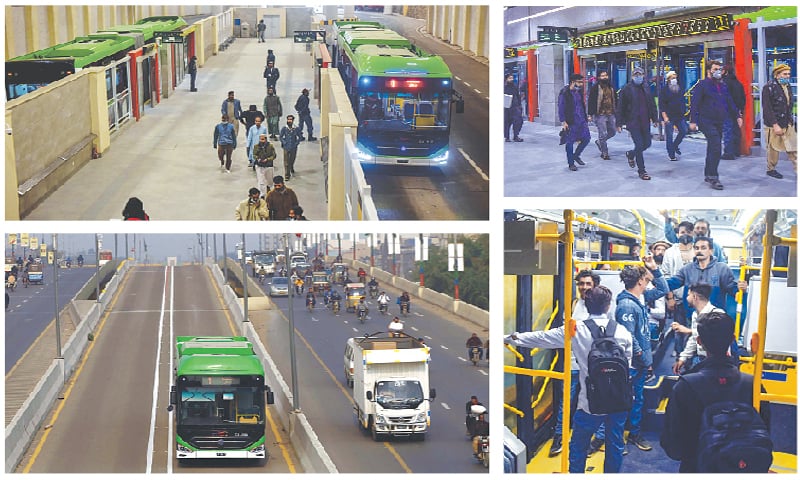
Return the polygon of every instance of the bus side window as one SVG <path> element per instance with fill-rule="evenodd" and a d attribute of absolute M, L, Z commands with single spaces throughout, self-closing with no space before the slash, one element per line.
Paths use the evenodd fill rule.
<path fill-rule="evenodd" d="M 405 121 L 409 122 L 409 123 L 413 121 L 415 106 L 414 102 L 408 102 L 408 101 L 403 104 L 403 116 Z"/>

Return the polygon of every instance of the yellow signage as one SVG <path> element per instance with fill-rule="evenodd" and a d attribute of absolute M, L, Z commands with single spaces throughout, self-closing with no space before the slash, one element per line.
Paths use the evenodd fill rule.
<path fill-rule="evenodd" d="M 30 249 L 35 250 L 39 248 L 39 241 L 38 237 L 34 236 L 31 236 L 29 242 L 30 240 Z"/>
<path fill-rule="evenodd" d="M 8 244 L 11 245 L 16 245 L 17 241 L 17 234 L 11 233 L 10 233 L 8 235 Z"/>
<path fill-rule="evenodd" d="M 20 246 L 25 247 L 29 246 L 29 234 L 27 233 L 21 233 L 20 236 Z"/>

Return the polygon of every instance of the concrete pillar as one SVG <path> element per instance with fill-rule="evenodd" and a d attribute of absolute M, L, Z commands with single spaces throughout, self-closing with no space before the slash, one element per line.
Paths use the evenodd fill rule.
<path fill-rule="evenodd" d="M 91 25 L 91 16 L 90 11 L 91 7 L 87 6 L 83 6 L 83 29 L 84 33 L 88 33 L 93 32 Z"/>
<path fill-rule="evenodd" d="M 336 113 L 329 113 L 329 127 L 328 131 L 329 137 L 328 182 L 328 193 L 329 197 L 328 206 L 328 216 L 327 220 L 345 220 L 345 180 L 344 137 L 344 127 L 340 114 Z"/>
<path fill-rule="evenodd" d="M 320 137 L 329 135 L 328 131 L 329 127 L 329 114 L 331 109 L 330 76 L 330 69 L 324 67 L 320 72 L 320 86 L 319 90 L 320 100 Z"/>
<path fill-rule="evenodd" d="M 35 51 L 40 49 L 37 32 L 39 31 L 35 27 L 33 19 L 33 6 L 25 6 L 23 9 L 25 27 L 26 47 L 26 51 L 30 52 Z"/>
<path fill-rule="evenodd" d="M 50 45 L 55 45 L 59 43 L 57 38 L 56 17 L 56 8 L 60 8 L 62 7 L 48 6 L 44 8 L 46 8 L 46 13 L 48 29 L 48 40 Z"/>
<path fill-rule="evenodd" d="M 78 7 L 71 5 L 67 5 L 69 6 L 65 6 L 66 10 L 66 22 L 67 38 L 72 39 L 79 35 L 76 34 L 76 16 L 75 14 Z"/>
<path fill-rule="evenodd" d="M 91 132 L 97 136 L 94 143 L 99 153 L 105 151 L 110 145 L 110 137 L 108 111 L 106 99 L 106 86 L 104 68 L 100 67 L 92 67 L 89 76 L 89 94 L 91 117 Z"/>
<path fill-rule="evenodd" d="M 476 38 L 475 51 L 476 55 L 488 58 L 489 54 L 488 48 L 489 42 L 489 29 L 488 27 L 490 11 L 488 6 L 478 6 L 477 28 L 473 29 Z"/>

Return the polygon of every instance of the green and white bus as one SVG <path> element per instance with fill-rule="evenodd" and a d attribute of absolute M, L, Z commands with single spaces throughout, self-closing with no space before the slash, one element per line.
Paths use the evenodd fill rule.
<path fill-rule="evenodd" d="M 452 74 L 442 58 L 422 51 L 401 35 L 375 22 L 343 22 L 334 22 L 334 42 L 332 56 L 342 77 L 358 122 L 358 155 L 362 163 L 421 166 L 443 166 L 448 162 L 452 107 L 456 106 L 456 113 L 463 113 L 463 100 L 453 89 Z"/>
<path fill-rule="evenodd" d="M 266 459 L 266 405 L 274 402 L 273 393 L 265 383 L 264 369 L 247 338 L 239 336 L 216 337 L 177 336 L 176 341 L 176 353 L 175 384 L 171 387 L 170 410 L 174 409 L 176 420 L 176 456 L 177 460 L 220 458 L 255 459 Z"/>

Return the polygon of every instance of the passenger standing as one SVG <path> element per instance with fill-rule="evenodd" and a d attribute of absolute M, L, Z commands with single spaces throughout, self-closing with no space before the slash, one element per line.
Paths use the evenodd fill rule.
<path fill-rule="evenodd" d="M 268 65 L 270 61 L 271 62 L 274 64 L 275 60 L 275 56 L 273 51 L 272 49 L 268 49 L 267 59 L 267 63 Z"/>
<path fill-rule="evenodd" d="M 591 411 L 586 388 L 581 388 L 578 397 L 578 405 L 574 415 L 574 421 L 569 452 L 569 473 L 584 473 L 586 466 L 586 459 L 591 437 L 600 425 L 605 425 L 607 440 L 604 464 L 604 473 L 619 473 L 622 464 L 624 445 L 624 427 L 628 412 L 624 410 L 619 412 L 603 414 L 596 414 Z M 564 326 L 548 330 L 517 333 L 505 337 L 505 343 L 532 348 L 564 348 Z M 593 341 L 593 335 L 587 322 L 577 322 L 572 343 L 572 347 L 579 369 L 579 383 L 585 386 L 589 375 L 589 356 Z M 608 319 L 607 314 L 613 293 L 606 287 L 597 286 L 583 294 L 590 317 L 586 320 L 591 320 L 599 327 L 606 328 L 614 321 Z M 623 348 L 627 363 L 631 361 L 633 340 L 629 331 L 616 325 L 613 336 L 617 344 Z"/>
<path fill-rule="evenodd" d="M 519 137 L 523 121 L 522 116 L 522 102 L 519 90 L 515 84 L 513 75 L 507 75 L 503 94 L 510 97 L 510 106 L 505 108 L 504 127 L 504 136 L 506 142 L 510 142 L 509 130 L 513 127 L 513 141 L 522 143 L 523 139 Z"/>
<path fill-rule="evenodd" d="M 291 175 L 295 174 L 294 166 L 297 150 L 302 134 L 299 129 L 294 126 L 294 115 L 287 115 L 286 120 L 286 126 L 281 129 L 280 136 L 280 140 L 284 153 L 284 172 L 286 181 L 290 180 Z"/>
<path fill-rule="evenodd" d="M 276 93 L 277 93 L 276 84 L 280 76 L 279 68 L 274 67 L 274 60 L 272 61 L 268 61 L 267 66 L 264 71 L 263 76 L 266 80 L 266 86 L 268 90 L 271 86 Z"/>
<path fill-rule="evenodd" d="M 197 70 L 197 56 L 192 56 L 189 62 L 188 68 L 188 72 L 190 75 L 190 92 L 197 92 L 196 84 Z"/>
<path fill-rule="evenodd" d="M 279 133 L 279 121 L 282 116 L 282 105 L 279 96 L 276 95 L 273 88 L 268 88 L 268 94 L 265 98 L 263 107 L 267 117 L 267 123 L 269 135 L 271 140 L 277 140 L 277 136 Z"/>
<path fill-rule="evenodd" d="M 254 187 L 249 189 L 249 196 L 239 204 L 235 212 L 235 219 L 238 221 L 261 221 L 269 219 L 266 202 L 261 197 L 259 189 Z"/>
<path fill-rule="evenodd" d="M 213 140 L 213 148 L 217 149 L 218 156 L 221 166 L 223 172 L 230 174 L 232 154 L 237 142 L 234 127 L 228 121 L 228 115 L 223 113 L 221 121 L 214 129 Z"/>
<path fill-rule="evenodd" d="M 793 164 L 795 172 L 797 171 L 797 136 L 795 120 L 792 114 L 795 102 L 790 84 L 791 74 L 791 68 L 785 64 L 779 64 L 773 70 L 772 74 L 773 78 L 764 86 L 761 95 L 763 110 L 765 144 L 767 145 L 767 175 L 779 179 L 784 177 L 776 169 L 780 152 L 786 152 L 789 159 Z"/>
<path fill-rule="evenodd" d="M 274 188 L 267 196 L 267 206 L 272 220 L 287 220 L 291 208 L 299 204 L 296 194 L 293 190 L 285 186 L 283 177 L 279 176 L 273 177 Z"/>
<path fill-rule="evenodd" d="M 258 39 L 258 43 L 265 43 L 265 36 L 266 26 L 263 19 L 261 19 L 258 24 L 257 27 Z"/>
<path fill-rule="evenodd" d="M 694 130 L 698 127 L 706 138 L 707 143 L 704 174 L 706 182 L 715 190 L 721 190 L 725 188 L 719 180 L 718 166 L 721 158 L 723 128 L 726 118 L 735 119 L 739 128 L 742 124 L 742 120 L 730 94 L 722 79 L 722 67 L 720 62 L 711 59 L 706 66 L 707 78 L 700 81 L 694 87 L 692 96 L 690 118 L 690 130 Z"/>
<path fill-rule="evenodd" d="M 608 153 L 607 140 L 616 135 L 615 109 L 617 103 L 616 94 L 610 83 L 608 71 L 600 71 L 598 74 L 598 82 L 590 89 L 588 101 L 588 110 L 589 120 L 594 122 L 597 127 L 598 133 L 598 138 L 595 143 L 600 151 L 602 159 L 607 160 L 611 159 Z"/>
<path fill-rule="evenodd" d="M 727 160 L 732 160 L 741 155 L 741 127 L 734 125 L 734 121 L 729 118 L 724 122 L 723 133 L 723 154 L 721 158 Z M 730 65 L 726 65 L 724 71 L 723 80 L 732 98 L 734 104 L 739 112 L 743 113 L 746 99 L 744 88 L 742 84 L 736 77 L 734 68 Z"/>
<path fill-rule="evenodd" d="M 680 374 L 682 368 L 690 369 L 697 363 L 706 359 L 707 353 L 702 345 L 697 343 L 697 321 L 699 316 L 712 312 L 718 312 L 723 313 L 725 311 L 713 305 L 709 300 L 712 287 L 706 284 L 695 284 L 688 287 L 689 291 L 687 298 L 688 303 L 694 310 L 692 315 L 691 328 L 680 324 L 678 322 L 674 322 L 670 325 L 674 332 L 689 335 L 688 339 L 683 350 L 680 353 L 673 367 L 673 373 Z"/>
<path fill-rule="evenodd" d="M 246 136 L 249 133 L 250 129 L 255 123 L 256 116 L 262 118 L 262 122 L 265 117 L 265 114 L 257 109 L 257 105 L 251 104 L 248 110 L 243 112 L 240 119 L 240 122 L 245 125 L 245 132 Z"/>
<path fill-rule="evenodd" d="M 238 127 L 242 112 L 240 101 L 234 97 L 234 91 L 229 91 L 228 96 L 223 102 L 221 108 L 221 115 L 227 115 L 228 119 L 232 124 L 236 136 L 238 137 Z"/>
<path fill-rule="evenodd" d="M 569 171 L 577 171 L 576 163 L 582 166 L 586 164 L 581 160 L 580 155 L 588 144 L 590 140 L 590 135 L 587 116 L 583 98 L 583 76 L 577 73 L 570 76 L 570 83 L 559 92 L 558 103 L 559 119 L 562 126 L 562 144 L 564 142 Z M 579 142 L 577 149 L 573 150 L 575 142 Z"/>
<path fill-rule="evenodd" d="M 660 270 L 652 256 L 648 255 L 644 259 L 644 266 L 626 266 L 619 274 L 625 288 L 617 297 L 615 319 L 629 331 L 633 338 L 633 355 L 631 373 L 634 397 L 628 420 L 630 427 L 628 442 L 637 446 L 640 450 L 649 451 L 653 447 L 641 436 L 641 425 L 644 403 L 644 382 L 653 364 L 653 357 L 650 345 L 650 334 L 647 304 L 667 294 L 668 288 Z M 651 289 L 646 288 L 651 281 L 655 287 Z M 644 298 L 644 304 L 640 299 Z"/>
<path fill-rule="evenodd" d="M 296 101 L 295 108 L 299 116 L 299 130 L 300 140 L 304 141 L 305 139 L 302 134 L 302 129 L 305 124 L 309 141 L 314 141 L 318 139 L 313 136 L 313 124 L 310 112 L 309 103 L 310 105 L 309 90 L 304 88 L 301 94 Z"/>
<path fill-rule="evenodd" d="M 677 156 L 681 155 L 680 148 L 681 143 L 687 133 L 687 124 L 685 118 L 686 109 L 684 95 L 678 81 L 676 72 L 671 71 L 666 74 L 667 84 L 661 90 L 659 98 L 659 106 L 666 138 L 666 147 L 669 159 L 672 161 L 677 161 Z M 678 133 L 673 142 L 674 129 L 677 129 Z"/>
<path fill-rule="evenodd" d="M 258 116 L 255 119 L 255 124 L 248 130 L 246 143 L 247 147 L 249 166 L 254 167 L 254 157 L 253 150 L 255 146 L 259 141 L 260 136 L 262 135 L 266 136 L 267 132 L 266 128 L 262 123 L 262 117 Z"/>
<path fill-rule="evenodd" d="M 260 190 L 265 196 L 271 189 L 272 180 L 274 176 L 274 161 L 276 158 L 276 152 L 273 145 L 268 141 L 265 133 L 259 134 L 259 142 L 254 146 L 252 154 L 255 166 L 257 183 Z"/>
<path fill-rule="evenodd" d="M 631 168 L 638 167 L 638 174 L 641 180 L 651 180 L 645 168 L 643 153 L 651 145 L 650 122 L 657 126 L 658 116 L 655 102 L 644 82 L 644 70 L 637 66 L 633 71 L 632 81 L 625 85 L 620 92 L 617 110 L 617 131 L 621 132 L 623 124 L 627 128 L 634 143 L 634 149 L 626 152 L 628 163 Z"/>

